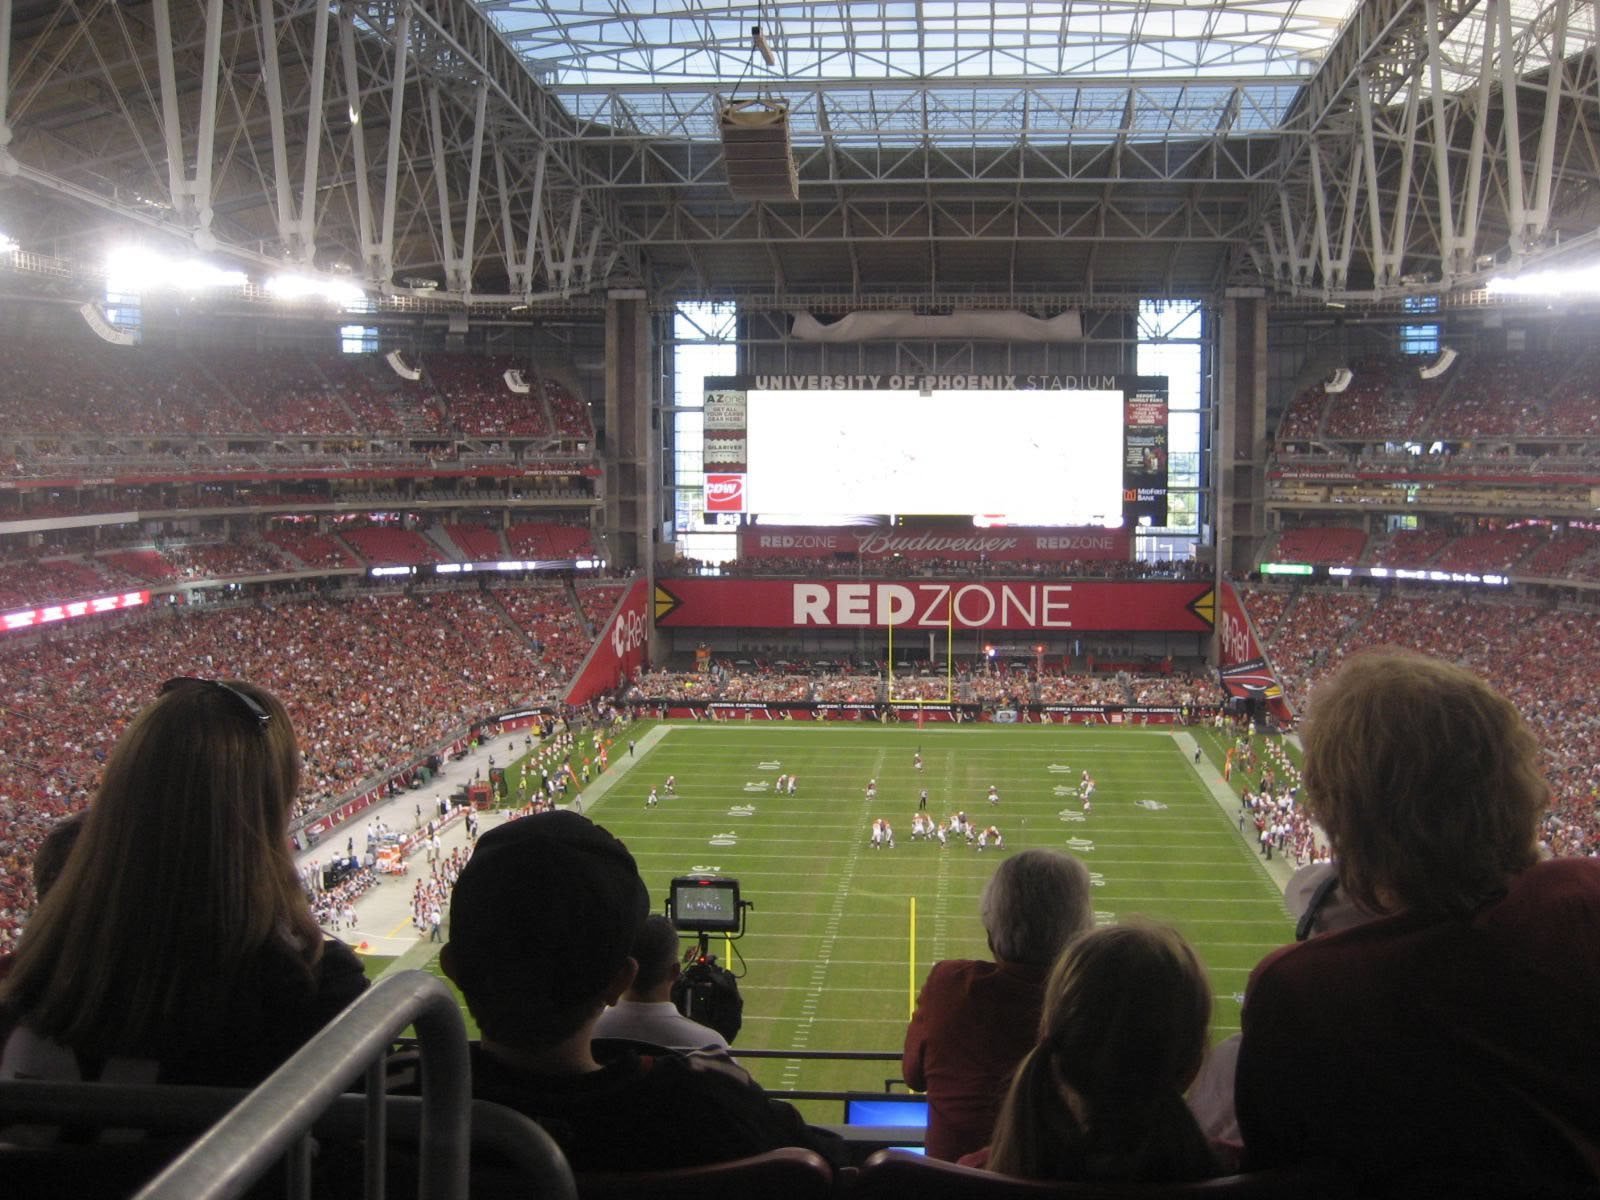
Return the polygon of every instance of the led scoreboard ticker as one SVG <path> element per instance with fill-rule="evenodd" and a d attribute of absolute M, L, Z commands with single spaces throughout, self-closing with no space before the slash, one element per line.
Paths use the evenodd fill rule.
<path fill-rule="evenodd" d="M 1390 580 L 1499 587 L 1508 585 L 1513 581 L 1504 574 L 1461 571 L 1445 571 L 1428 568 L 1367 567 L 1284 562 L 1259 563 L 1258 572 L 1267 578 L 1290 577 L 1339 580 L 1367 578 L 1384 581 Z"/>
<path fill-rule="evenodd" d="M 1164 526 L 1167 519 L 1167 378 L 1117 374 L 877 374 L 766 374 L 707 378 L 703 413 L 705 510 L 711 514 L 877 513 L 904 516 L 999 516 L 1011 524 L 1116 528 Z"/>
<path fill-rule="evenodd" d="M 93 615 L 141 606 L 150 603 L 150 591 L 144 590 L 20 610 L 0 615 L 0 629 L 7 631 L 22 630 Z"/>

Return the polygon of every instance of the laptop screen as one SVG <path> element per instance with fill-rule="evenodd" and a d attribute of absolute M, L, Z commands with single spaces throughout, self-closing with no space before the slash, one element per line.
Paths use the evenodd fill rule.
<path fill-rule="evenodd" d="M 848 1096 L 845 1101 L 845 1124 L 881 1127 L 925 1128 L 927 1123 L 927 1100 L 920 1096 L 873 1095 Z"/>

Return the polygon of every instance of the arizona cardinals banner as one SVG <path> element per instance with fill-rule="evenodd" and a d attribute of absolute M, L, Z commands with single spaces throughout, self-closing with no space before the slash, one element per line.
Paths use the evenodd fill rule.
<path fill-rule="evenodd" d="M 567 696 L 567 704 L 582 704 L 594 696 L 618 687 L 627 678 L 632 678 L 644 663 L 650 627 L 648 618 L 646 583 L 641 579 L 634 582 L 617 606 L 591 650 Z"/>
<path fill-rule="evenodd" d="M 1221 610 L 1217 624 L 1217 660 L 1222 686 L 1229 695 L 1240 698 L 1260 698 L 1268 702 L 1275 716 L 1285 724 L 1293 718 L 1274 670 L 1261 648 L 1243 604 L 1232 584 L 1224 581 L 1221 588 Z"/>
<path fill-rule="evenodd" d="M 1211 632 L 1214 600 L 1211 585 L 1201 582 L 838 580 L 815 581 L 685 578 L 660 581 L 656 586 L 654 604 L 657 625 L 664 628 L 727 627 L 786 629 L 831 628 L 962 629 Z"/>

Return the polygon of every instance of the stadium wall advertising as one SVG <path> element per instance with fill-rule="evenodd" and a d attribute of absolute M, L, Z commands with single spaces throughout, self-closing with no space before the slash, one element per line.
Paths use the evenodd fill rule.
<path fill-rule="evenodd" d="M 1129 533 L 1124 529 L 1039 527 L 959 528 L 925 523 L 877 527 L 817 527 L 741 526 L 739 533 L 739 554 L 742 559 L 792 558 L 825 560 L 843 556 L 864 560 L 884 560 L 896 557 L 918 561 L 932 559 L 972 561 L 1126 561 L 1131 557 Z"/>
<path fill-rule="evenodd" d="M 650 628 L 647 607 L 647 588 L 643 578 L 635 581 L 618 603 L 579 671 L 565 700 L 569 705 L 581 705 L 593 697 L 621 686 L 624 681 L 633 677 L 644 663 Z"/>
<path fill-rule="evenodd" d="M 1229 696 L 1241 698 L 1263 698 L 1278 721 L 1286 725 L 1294 718 L 1274 670 L 1260 645 L 1243 604 L 1232 584 L 1225 581 L 1221 586 L 1220 609 L 1217 621 L 1217 660 L 1222 686 Z"/>
<path fill-rule="evenodd" d="M 1138 582 L 915 580 L 779 580 L 676 578 L 657 582 L 654 607 L 657 625 L 664 628 L 877 629 L 940 630 L 1055 630 L 1211 633 L 1214 601 L 1211 585 L 1203 582 Z"/>

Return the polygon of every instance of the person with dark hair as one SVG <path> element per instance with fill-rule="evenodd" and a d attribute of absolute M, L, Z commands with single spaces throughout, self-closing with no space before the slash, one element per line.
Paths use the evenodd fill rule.
<path fill-rule="evenodd" d="M 324 936 L 313 918 L 290 854 L 287 825 L 299 782 L 301 756 L 287 712 L 273 695 L 248 683 L 181 678 L 169 681 L 116 742 L 77 841 L 32 915 L 0 990 L 0 1077 L 254 1086 L 367 987 L 362 965 L 348 947 Z"/>
<path fill-rule="evenodd" d="M 594 1031 L 597 1038 L 626 1039 L 674 1049 L 729 1048 L 726 1040 L 715 1030 L 681 1015 L 671 1000 L 672 987 L 682 974 L 677 929 L 666 916 L 650 915 L 635 942 L 632 956 L 639 965 L 633 983 L 618 1001 L 602 1013 Z"/>
<path fill-rule="evenodd" d="M 1035 1041 L 1046 976 L 1062 948 L 1093 925 L 1089 872 L 1078 859 L 1059 851 L 1033 848 L 1004 859 L 984 889 L 979 906 L 994 961 L 948 960 L 935 964 L 925 981 L 906 1035 L 902 1061 L 903 1078 L 910 1087 L 928 1092 L 929 1110 L 926 1145 L 929 1156 L 952 1161 L 987 1144 L 1010 1074 Z"/>
<path fill-rule="evenodd" d="M 573 812 L 558 811 L 521 818 L 485 832 L 455 885 L 441 967 L 461 990 L 482 1037 L 473 1048 L 473 1094 L 532 1116 L 552 1133 L 576 1171 L 658 1169 L 726 1161 L 793 1144 L 830 1152 L 826 1135 L 808 1128 L 793 1108 L 772 1099 L 723 1051 L 659 1054 L 593 1038 L 601 1013 L 625 994 L 639 970 L 633 952 L 648 915 L 648 894 L 630 852 L 606 830 Z"/>
<path fill-rule="evenodd" d="M 1276 951 L 1256 967 L 1246 989 L 1235 1099 L 1249 1167 L 1325 1161 L 1369 1184 L 1436 1187 L 1442 1179 L 1504 1182 L 1511 1193 L 1600 1180 L 1600 862 L 1590 859 L 1541 860 L 1537 839 L 1548 797 L 1535 738 L 1514 706 L 1475 675 L 1453 664 L 1407 653 L 1383 652 L 1354 657 L 1314 694 L 1305 731 L 1305 803 L 1334 846 L 1340 892 L 1375 919 Z"/>
<path fill-rule="evenodd" d="M 1196 1076 L 1204 1056 L 1211 1009 L 1211 991 L 1195 953 L 1177 932 L 1161 925 L 1130 924 L 1094 930 L 1068 945 L 1047 980 L 1037 1043 L 1018 1066 L 997 1121 L 983 1164 L 996 1173 L 1037 1180 L 1175 1183 L 1215 1177 L 1223 1170 L 1186 1105 L 1182 1092 Z"/>

